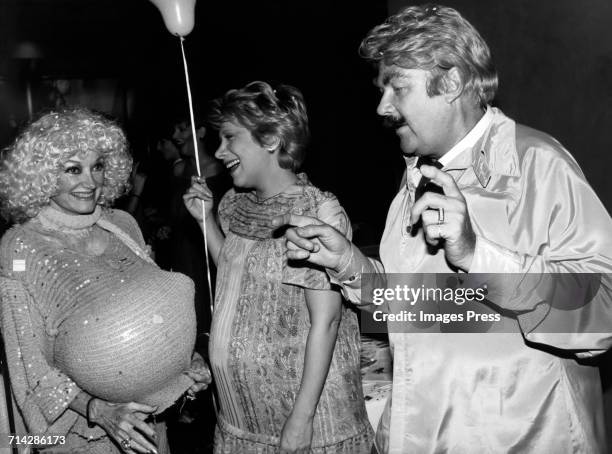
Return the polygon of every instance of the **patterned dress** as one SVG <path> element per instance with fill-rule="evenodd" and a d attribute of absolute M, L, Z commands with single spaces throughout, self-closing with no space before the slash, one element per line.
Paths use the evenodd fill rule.
<path fill-rule="evenodd" d="M 219 209 L 219 218 L 226 237 L 219 259 L 215 312 L 211 332 L 210 355 L 213 372 L 220 398 L 220 413 L 215 438 L 215 453 L 277 453 L 282 428 L 292 409 L 300 387 L 307 338 L 310 326 L 308 310 L 305 299 L 305 289 L 330 289 L 331 285 L 324 271 L 312 268 L 288 264 L 284 253 L 285 247 L 281 232 L 275 231 L 270 224 L 272 217 L 289 212 L 317 217 L 350 236 L 350 227 L 347 216 L 335 197 L 316 188 L 301 173 L 298 183 L 270 199 L 258 201 L 254 193 L 230 190 L 222 200 Z M 372 441 L 372 432 L 365 409 L 359 370 L 359 333 L 356 314 L 344 305 L 330 369 L 315 413 L 311 453 L 370 453 Z"/>

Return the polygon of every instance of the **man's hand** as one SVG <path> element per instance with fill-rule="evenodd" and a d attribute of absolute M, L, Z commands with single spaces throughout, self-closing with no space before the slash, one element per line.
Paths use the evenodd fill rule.
<path fill-rule="evenodd" d="M 288 213 L 282 216 L 275 217 L 272 221 L 272 225 L 278 227 L 285 225 L 296 226 L 287 230 L 285 234 L 288 252 L 287 258 L 297 260 L 305 260 L 311 263 L 322 266 L 335 271 L 339 270 L 342 264 L 346 263 L 350 254 L 351 244 L 344 235 L 333 227 L 315 218 Z"/>
<path fill-rule="evenodd" d="M 450 175 L 432 166 L 423 165 L 420 170 L 422 174 L 436 184 L 442 187 L 444 191 L 444 195 L 427 192 L 412 206 L 410 222 L 414 225 L 421 217 L 426 240 L 430 244 L 435 246 L 443 239 L 446 258 L 450 264 L 467 272 L 472 262 L 476 241 L 476 236 L 472 228 L 466 202 L 455 181 Z M 443 209 L 443 221 L 441 221 L 440 209 Z"/>

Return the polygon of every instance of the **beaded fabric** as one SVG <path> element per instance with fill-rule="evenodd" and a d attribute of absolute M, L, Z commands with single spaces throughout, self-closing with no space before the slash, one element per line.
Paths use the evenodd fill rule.
<path fill-rule="evenodd" d="M 30 431 L 38 433 L 76 433 L 86 440 L 104 437 L 101 428 L 88 429 L 85 418 L 67 408 L 81 389 L 110 402 L 139 402 L 158 406 L 158 413 L 172 404 L 194 381 L 182 373 L 189 367 L 195 341 L 194 289 L 192 281 L 182 274 L 165 272 L 157 267 L 147 255 L 141 233 L 134 219 L 125 212 L 110 209 L 91 216 L 71 216 L 44 209 L 38 217 L 9 229 L 0 242 L 0 298 L 0 317 L 11 381 L 16 400 Z M 110 233 L 107 248 L 99 255 L 90 255 L 71 247 L 65 242 L 72 229 L 86 229 L 95 225 Z"/>

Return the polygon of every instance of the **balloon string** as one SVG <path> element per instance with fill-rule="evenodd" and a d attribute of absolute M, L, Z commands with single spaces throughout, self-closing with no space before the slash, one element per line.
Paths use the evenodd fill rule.
<path fill-rule="evenodd" d="M 196 166 L 198 177 L 202 176 L 200 166 L 198 140 L 196 133 L 195 120 L 193 110 L 193 106 L 188 69 L 186 57 L 183 42 L 185 37 L 179 36 L 185 76 L 187 91 L 190 116 L 193 142 L 196 161 Z M 204 200 L 201 201 L 203 232 L 206 264 L 208 288 L 210 307 L 211 318 L 214 311 L 214 304 L 211 279 L 207 239 L 206 217 Z M 211 392 L 214 411 L 218 417 L 218 405 L 216 400 L 214 391 Z"/>
<path fill-rule="evenodd" d="M 179 36 L 182 55 L 188 98 L 189 109 L 191 122 L 192 135 L 194 147 L 198 177 L 202 177 L 200 166 L 198 140 L 196 133 L 196 129 L 193 109 L 193 105 L 190 84 L 187 62 L 183 42 L 185 37 Z M 211 318 L 214 310 L 214 303 L 212 291 L 209 257 L 208 252 L 205 207 L 203 199 L 201 201 L 204 242 L 206 263 L 208 288 L 210 305 Z"/>

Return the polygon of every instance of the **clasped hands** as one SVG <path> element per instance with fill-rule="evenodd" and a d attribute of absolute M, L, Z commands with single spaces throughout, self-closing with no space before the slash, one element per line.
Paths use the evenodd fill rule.
<path fill-rule="evenodd" d="M 211 373 L 200 353 L 194 352 L 192 357 L 192 361 L 189 369 L 183 373 L 194 380 L 194 384 L 192 384 L 186 393 L 188 399 L 194 399 L 197 393 L 207 388 L 212 381 Z"/>
<path fill-rule="evenodd" d="M 113 403 L 98 399 L 93 399 L 90 412 L 90 420 L 106 431 L 121 447 L 125 453 L 158 453 L 155 444 L 157 436 L 154 427 L 145 421 L 156 411 L 157 407 L 134 402 L 126 403 Z M 195 381 L 186 392 L 187 398 L 194 398 L 197 393 L 207 388 L 212 381 L 211 373 L 204 360 L 198 353 L 194 352 L 190 366 L 190 368 L 183 373 Z"/>
<path fill-rule="evenodd" d="M 451 266 L 467 272 L 472 262 L 476 241 L 476 236 L 472 227 L 465 199 L 453 178 L 447 173 L 432 166 L 423 165 L 420 170 L 422 174 L 443 189 L 444 195 L 427 192 L 413 205 L 410 214 L 410 223 L 414 225 L 421 218 L 426 242 L 432 245 L 439 245 L 442 240 L 446 259 Z M 315 218 L 288 213 L 273 219 L 273 226 L 291 225 L 295 227 L 286 230 L 287 258 L 297 260 L 305 260 L 311 263 L 322 266 L 334 271 L 341 271 L 350 258 L 351 244 L 339 231 Z M 441 223 L 440 209 L 445 212 Z"/>

